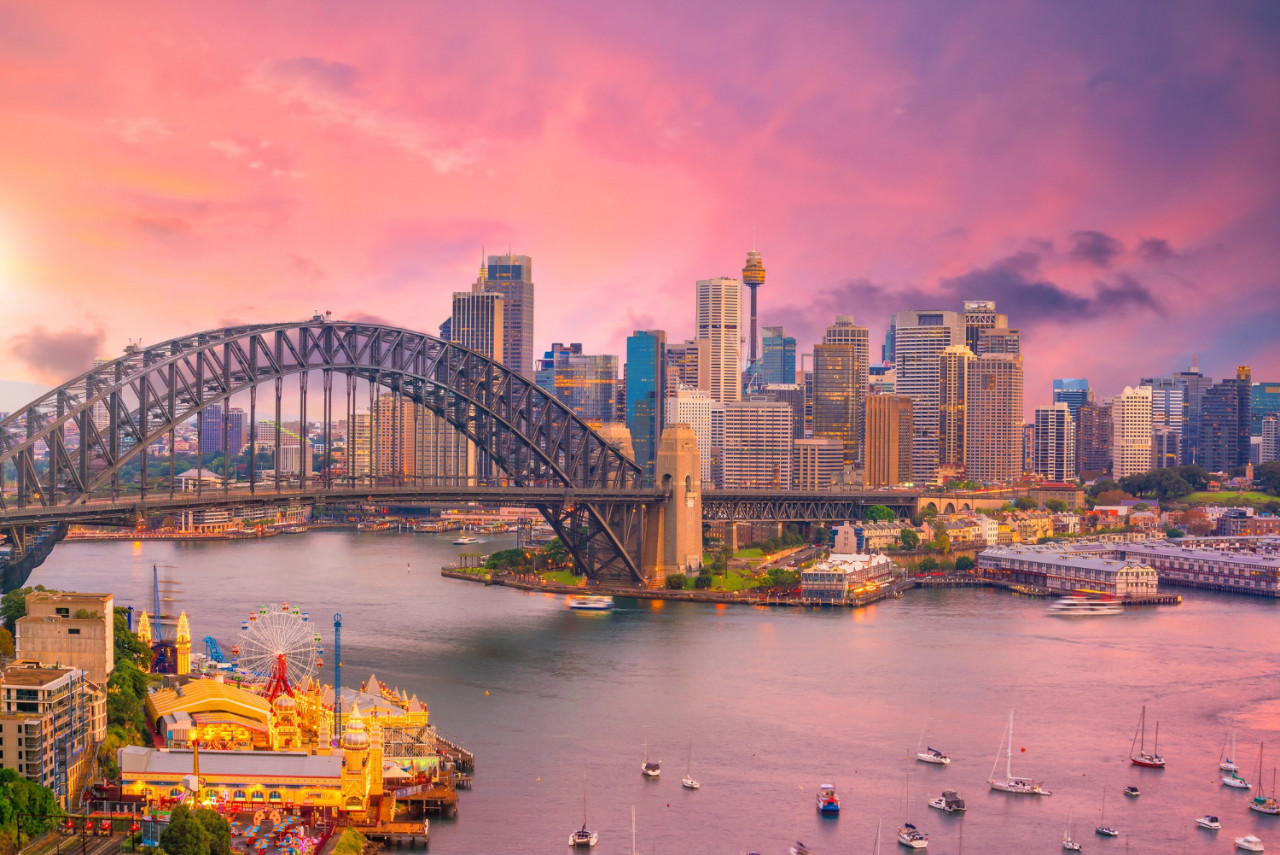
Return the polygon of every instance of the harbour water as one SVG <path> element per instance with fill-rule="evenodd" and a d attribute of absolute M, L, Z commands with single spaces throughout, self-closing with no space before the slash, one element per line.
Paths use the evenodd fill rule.
<path fill-rule="evenodd" d="M 539 853 L 567 851 L 567 834 L 582 823 L 582 775 L 588 776 L 588 824 L 600 833 L 599 853 L 631 852 L 631 807 L 635 805 L 639 853 L 781 853 L 800 839 L 817 855 L 871 852 L 878 818 L 885 822 L 881 852 L 893 852 L 909 773 L 910 819 L 930 836 L 929 853 L 957 853 L 977 853 L 1058 853 L 1069 807 L 1086 852 L 1230 853 L 1234 837 L 1252 833 L 1280 849 L 1280 819 L 1247 811 L 1250 793 L 1220 786 L 1216 767 L 1226 734 L 1235 727 L 1241 774 L 1256 783 L 1259 741 L 1268 743 L 1263 777 L 1268 787 L 1280 752 L 1280 603 L 1185 590 L 1181 606 L 1137 609 L 1120 616 L 1068 619 L 1047 615 L 1044 602 L 994 591 L 922 590 L 860 610 L 793 610 L 620 600 L 612 613 L 571 612 L 562 599 L 441 578 L 438 569 L 458 553 L 511 546 L 506 536 L 468 547 L 451 546 L 452 535 L 325 531 L 245 542 L 61 544 L 29 584 L 115 593 L 117 604 L 150 609 L 152 563 L 178 584 L 196 639 L 212 634 L 228 649 L 246 615 L 262 604 L 286 600 L 307 609 L 325 640 L 326 679 L 332 679 L 332 613 L 343 614 L 343 681 L 357 685 L 371 673 L 424 699 L 441 731 L 477 753 L 475 789 L 461 793 L 458 819 L 432 823 L 432 852 Z M 1040 798 L 991 792 L 986 785 L 1010 710 L 1014 711 L 1013 773 L 1042 779 L 1054 795 Z M 1165 770 L 1137 769 L 1126 759 L 1141 705 L 1146 704 L 1149 747 L 1157 719 Z M 815 810 L 816 789 L 834 782 L 843 802 L 839 819 L 822 819 Z M 947 768 L 908 761 L 927 726 L 929 744 L 952 754 Z M 968 801 L 968 815 L 944 815 L 926 805 L 946 787 Z M 663 776 L 646 781 L 640 771 L 646 735 L 650 754 L 663 760 Z M 1105 821 L 1122 832 L 1115 840 L 1094 836 L 1105 789 Z M 1221 817 L 1221 832 L 1197 830 L 1193 819 L 1208 812 Z M 679 787 L 691 752 L 698 792 Z M 1131 783 L 1142 789 L 1136 800 L 1121 794 Z"/>

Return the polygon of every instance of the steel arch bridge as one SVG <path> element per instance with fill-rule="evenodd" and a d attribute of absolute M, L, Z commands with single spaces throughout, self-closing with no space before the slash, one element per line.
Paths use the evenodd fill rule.
<path fill-rule="evenodd" d="M 319 315 L 307 322 L 241 326 L 196 333 L 146 347 L 130 346 L 123 356 L 78 376 L 0 421 L 0 531 L 10 540 L 15 558 L 6 569 L 5 590 L 24 580 L 66 531 L 67 521 L 119 521 L 123 508 L 173 507 L 185 500 L 207 505 L 231 501 L 229 486 L 206 488 L 197 477 L 194 498 L 176 490 L 174 440 L 177 427 L 196 417 L 213 422 L 226 449 L 232 396 L 248 396 L 249 499 L 381 492 L 358 484 L 354 474 L 334 476 L 327 465 L 313 487 L 289 491 L 277 465 L 273 479 L 254 481 L 260 392 L 275 422 L 274 460 L 280 462 L 282 401 L 286 379 L 296 384 L 301 423 L 307 423 L 308 393 L 318 399 L 325 449 L 330 449 L 335 416 L 342 415 L 353 425 L 360 380 L 368 387 L 370 447 L 388 441 L 393 457 L 404 457 L 405 421 L 399 408 L 380 426 L 376 396 L 391 392 L 395 408 L 417 403 L 466 437 L 518 493 L 532 487 L 536 506 L 590 578 L 645 582 L 640 563 L 647 506 L 662 502 L 666 494 L 645 486 L 641 469 L 551 394 L 491 359 L 436 337 L 383 325 L 331 320 Z M 122 482 L 122 468 L 136 460 L 140 466 L 137 488 Z M 392 475 L 400 493 L 412 493 L 420 478 Z M 167 487 L 149 487 L 149 474 L 169 469 Z M 167 435 L 170 452 L 163 460 L 150 447 Z M 41 471 L 36 464 L 37 445 L 47 449 L 47 466 Z M 204 428 L 197 432 L 197 460 L 203 460 Z M 404 460 L 392 459 L 392 471 L 405 472 Z"/>

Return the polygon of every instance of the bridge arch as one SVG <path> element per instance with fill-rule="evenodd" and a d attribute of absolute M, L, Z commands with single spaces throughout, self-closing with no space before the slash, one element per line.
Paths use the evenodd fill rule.
<path fill-rule="evenodd" d="M 386 391 L 429 410 L 471 441 L 516 486 L 551 485 L 624 491 L 643 487 L 643 471 L 554 396 L 525 377 L 473 351 L 429 335 L 385 325 L 329 320 L 319 315 L 307 322 L 231 327 L 184 336 L 147 347 L 130 347 L 122 357 L 98 366 L 46 394 L 0 421 L 0 527 L 8 511 L 69 506 L 106 498 L 117 500 L 128 492 L 120 477 L 125 464 L 140 460 L 139 500 L 147 499 L 149 448 L 179 426 L 219 405 L 225 438 L 229 405 L 236 396 L 250 395 L 250 493 L 271 492 L 255 475 L 258 390 L 271 388 L 277 427 L 275 461 L 279 461 L 282 383 L 296 376 L 302 417 L 305 421 L 309 379 L 319 374 L 326 450 L 330 448 L 337 385 L 345 384 L 345 412 L 355 413 L 353 389 L 364 380 L 372 406 L 376 392 Z M 639 560 L 643 514 L 634 506 L 566 501 L 537 506 L 590 576 L 643 581 Z M 353 472 L 337 479 L 329 466 L 320 476 L 326 488 L 344 480 L 354 484 Z M 48 464 L 42 472 L 36 466 L 36 447 L 48 448 Z M 169 453 L 169 495 L 174 494 L 173 453 Z M 6 463 L 15 469 L 14 483 L 5 484 Z M 277 492 L 281 485 L 278 465 L 273 486 Z M 24 539 L 10 528 L 10 539 Z"/>

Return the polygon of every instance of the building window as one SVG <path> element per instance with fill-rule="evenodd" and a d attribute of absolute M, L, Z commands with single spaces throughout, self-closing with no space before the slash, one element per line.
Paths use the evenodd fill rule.
<path fill-rule="evenodd" d="M 79 635 L 82 631 L 78 628 L 68 628 L 68 635 Z"/>
<path fill-rule="evenodd" d="M 246 792 L 243 790 L 236 790 L 233 795 L 233 798 L 238 801 L 242 801 L 246 799 Z"/>
<path fill-rule="evenodd" d="M 282 801 L 282 796 L 279 791 L 271 791 L 268 797 L 270 801 Z"/>
<path fill-rule="evenodd" d="M 68 607 L 57 607 L 55 610 L 56 614 L 61 617 L 70 617 L 70 611 Z"/>

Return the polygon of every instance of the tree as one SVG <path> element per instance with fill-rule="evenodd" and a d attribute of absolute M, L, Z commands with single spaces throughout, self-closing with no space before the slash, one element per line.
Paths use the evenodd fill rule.
<path fill-rule="evenodd" d="M 1035 510 L 1039 508 L 1039 503 L 1033 498 L 1029 496 L 1023 496 L 1016 499 L 1014 503 L 1015 510 L 1024 511 Z"/>
<path fill-rule="evenodd" d="M 204 823 L 193 815 L 189 807 L 184 804 L 179 804 L 173 810 L 170 816 L 170 822 L 161 835 L 160 844 L 171 855 L 212 855 L 211 836 Z"/>
<path fill-rule="evenodd" d="M 665 580 L 665 588 L 673 590 L 684 590 L 686 587 L 686 577 L 682 574 L 676 574 L 668 575 Z"/>
<path fill-rule="evenodd" d="M 1166 526 L 1164 532 L 1169 539 L 1175 539 L 1185 537 L 1185 532 L 1182 530 L 1173 526 Z"/>
<path fill-rule="evenodd" d="M 1063 499 L 1048 499 L 1044 504 L 1046 509 L 1055 513 L 1064 513 L 1067 509 L 1067 503 Z"/>
<path fill-rule="evenodd" d="M 1133 499 L 1134 497 L 1125 491 L 1118 489 L 1112 489 L 1098 494 L 1096 498 L 1096 504 L 1103 505 L 1116 505 L 1125 500 Z"/>
<path fill-rule="evenodd" d="M 4 659 L 13 657 L 15 653 L 14 640 L 12 634 L 2 626 L 0 626 L 0 659 Z"/>
<path fill-rule="evenodd" d="M 1272 494 L 1280 495 L 1280 461 L 1271 461 L 1256 467 L 1254 471 L 1254 487 Z"/>
<path fill-rule="evenodd" d="M 550 565 L 558 565 L 563 563 L 568 560 L 570 555 L 568 549 L 560 538 L 557 536 L 551 539 L 543 548 L 543 554 Z"/>
<path fill-rule="evenodd" d="M 975 560 L 968 556 L 960 556 L 956 558 L 955 565 L 955 569 L 958 571 L 965 571 L 972 570 L 976 565 Z"/>
<path fill-rule="evenodd" d="M 194 811 L 193 816 L 204 828 L 209 836 L 209 855 L 231 855 L 231 838 L 229 821 L 212 808 L 201 808 Z"/>
<path fill-rule="evenodd" d="M 918 547 L 920 542 L 919 534 L 911 528 L 904 528 L 900 534 L 899 539 L 904 549 L 914 549 Z"/>
<path fill-rule="evenodd" d="M 26 606 L 25 599 L 28 594 L 34 591 L 50 591 L 41 584 L 34 587 L 23 587 L 4 594 L 0 601 L 0 624 L 12 634 L 15 630 L 16 621 L 26 615 Z"/>
<path fill-rule="evenodd" d="M 114 657 L 117 664 L 122 661 L 130 662 L 142 670 L 149 669 L 154 657 L 153 651 L 130 630 L 128 625 L 127 608 L 116 607 L 114 611 Z"/>
<path fill-rule="evenodd" d="M 47 831 L 52 823 L 51 818 L 63 815 L 55 795 L 51 790 L 19 776 L 15 770 L 3 767 L 0 771 L 0 851 L 12 852 L 23 845 L 32 837 Z"/>
<path fill-rule="evenodd" d="M 926 556 L 919 561 L 916 567 L 918 572 L 932 572 L 938 568 L 938 561 L 930 556 Z"/>
<path fill-rule="evenodd" d="M 950 543 L 945 524 L 940 521 L 935 521 L 933 525 L 934 537 L 931 544 L 933 548 L 945 554 L 950 551 Z"/>
<path fill-rule="evenodd" d="M 897 518 L 895 514 L 889 507 L 882 505 L 873 505 L 865 509 L 863 517 L 867 521 L 891 521 Z"/>

